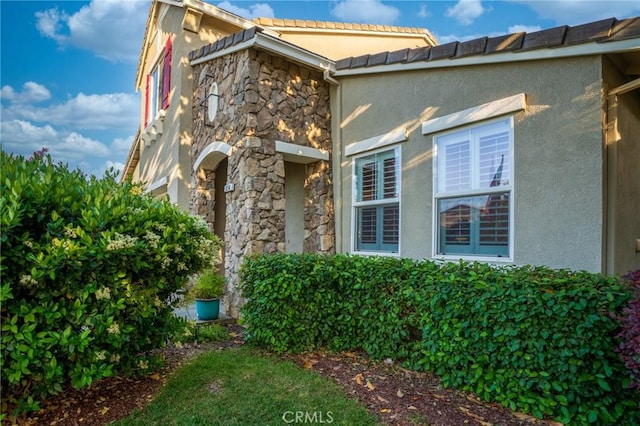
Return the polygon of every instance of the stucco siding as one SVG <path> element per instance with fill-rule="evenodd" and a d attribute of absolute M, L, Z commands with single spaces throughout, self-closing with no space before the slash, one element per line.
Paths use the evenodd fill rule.
<path fill-rule="evenodd" d="M 599 58 L 594 57 L 419 71 L 341 78 L 340 139 L 342 143 L 342 209 L 338 216 L 342 222 L 342 251 L 349 251 L 352 231 L 351 183 L 345 178 L 352 175 L 352 157 L 346 157 L 344 149 L 346 145 L 402 128 L 408 130 L 408 140 L 400 143 L 402 170 L 400 256 L 429 259 L 433 254 L 433 215 L 432 196 L 433 134 L 422 135 L 421 122 L 522 93 L 526 93 L 527 109 L 514 114 L 514 263 L 602 271 L 603 219 L 603 149 L 601 107 L 601 68 Z"/>
<path fill-rule="evenodd" d="M 192 117 L 191 98 L 193 94 L 193 82 L 192 67 L 185 59 L 190 51 L 228 35 L 219 29 L 213 29 L 210 25 L 220 25 L 214 19 L 203 19 L 198 33 L 183 30 L 182 25 L 184 9 L 164 5 L 168 9 L 165 14 L 159 13 L 162 18 L 157 27 L 159 31 L 153 33 L 144 67 L 144 80 L 154 65 L 166 42 L 167 36 L 172 35 L 172 54 L 170 103 L 163 122 L 163 133 L 147 147 L 142 142 L 140 161 L 141 167 L 138 179 L 148 185 L 166 177 L 168 179 L 167 194 L 170 200 L 185 210 L 189 210 L 190 192 L 192 128 Z M 145 88 L 141 86 L 142 95 L 141 126 L 144 126 Z M 229 31 L 238 30 L 230 27 Z"/>

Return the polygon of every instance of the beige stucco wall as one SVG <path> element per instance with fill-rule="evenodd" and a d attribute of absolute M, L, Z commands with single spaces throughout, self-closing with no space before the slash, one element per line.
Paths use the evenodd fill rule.
<path fill-rule="evenodd" d="M 198 33 L 187 31 L 182 28 L 184 9 L 162 4 L 162 10 L 159 15 L 162 19 L 151 33 L 150 46 L 144 66 L 142 87 L 137 88 L 142 92 L 141 126 L 144 126 L 144 97 L 146 76 L 155 63 L 158 55 L 164 47 L 168 35 L 172 34 L 172 58 L 170 104 L 163 123 L 163 134 L 148 147 L 141 143 L 140 164 L 137 179 L 151 185 L 166 176 L 168 180 L 167 191 L 170 200 L 185 210 L 189 210 L 190 192 L 192 130 L 192 115 L 191 100 L 193 93 L 193 77 L 192 68 L 187 59 L 188 53 L 202 46 L 213 42 L 238 30 L 234 27 L 222 25 L 220 21 L 206 16 L 202 19 Z"/>
<path fill-rule="evenodd" d="M 400 33 L 371 32 L 367 33 L 349 32 L 325 32 L 306 29 L 304 32 L 277 28 L 281 38 L 285 40 L 333 60 L 337 60 L 348 57 L 374 53 L 426 46 L 430 45 L 424 35 L 409 33 L 404 34 Z"/>
<path fill-rule="evenodd" d="M 640 238 L 640 96 L 636 90 L 609 99 L 609 107 L 607 120 L 609 128 L 607 138 L 609 189 L 609 234 L 608 240 L 610 247 L 608 253 L 612 258 L 608 262 L 608 272 L 624 274 L 632 270 L 640 269 L 640 253 L 636 253 L 636 240 Z M 607 92 L 627 82 L 610 60 L 604 59 L 603 64 L 604 88 Z"/>
<path fill-rule="evenodd" d="M 514 146 L 514 236 L 515 240 L 514 263 L 597 271 L 603 270 L 603 144 L 601 110 L 601 68 L 599 58 L 592 57 L 492 65 L 472 66 L 340 78 L 341 87 L 332 93 L 341 98 L 339 120 L 334 120 L 332 131 L 342 153 L 340 168 L 335 174 L 336 205 L 339 236 L 338 249 L 347 253 L 350 249 L 352 230 L 352 158 L 344 155 L 344 146 L 404 127 L 408 129 L 408 140 L 401 143 L 401 227 L 400 256 L 429 259 L 432 255 L 432 135 L 421 134 L 421 123 L 427 119 L 439 117 L 520 93 L 526 93 L 527 109 L 515 114 Z"/>

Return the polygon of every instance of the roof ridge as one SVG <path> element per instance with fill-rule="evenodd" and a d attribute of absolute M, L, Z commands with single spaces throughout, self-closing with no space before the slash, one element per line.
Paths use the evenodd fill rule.
<path fill-rule="evenodd" d="M 322 21 L 308 20 L 259 17 L 252 20 L 255 24 L 267 27 L 284 27 L 301 28 L 324 29 L 350 30 L 359 31 L 369 31 L 397 33 L 420 34 L 425 34 L 431 36 L 429 29 L 417 27 L 405 27 L 376 24 L 330 21 Z"/>

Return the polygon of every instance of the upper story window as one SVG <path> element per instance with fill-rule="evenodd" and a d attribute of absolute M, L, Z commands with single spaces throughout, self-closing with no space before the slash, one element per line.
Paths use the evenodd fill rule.
<path fill-rule="evenodd" d="M 511 257 L 511 249 L 513 229 L 512 214 L 513 184 L 513 121 L 510 117 L 497 121 L 484 123 L 434 137 L 436 152 L 434 179 L 434 204 L 436 212 L 435 219 L 436 225 L 435 254 L 444 256 Z"/>
<path fill-rule="evenodd" d="M 150 72 L 147 76 L 146 84 L 145 103 L 145 128 L 150 121 L 155 119 L 158 112 L 162 109 L 167 109 L 169 105 L 171 66 L 172 46 L 171 37 L 169 37 L 157 63 L 152 67 Z"/>
<path fill-rule="evenodd" d="M 399 189 L 400 181 L 400 148 L 396 148 L 364 156 L 355 159 L 354 190 L 354 252 L 378 252 L 399 253 L 400 201 Z"/>

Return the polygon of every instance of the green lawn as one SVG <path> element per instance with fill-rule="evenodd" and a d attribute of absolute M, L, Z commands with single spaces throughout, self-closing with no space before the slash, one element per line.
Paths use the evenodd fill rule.
<path fill-rule="evenodd" d="M 122 426 L 137 425 L 259 425 L 263 426 L 308 423 L 357 426 L 378 424 L 374 416 L 367 412 L 364 406 L 347 397 L 344 390 L 332 382 L 313 372 L 304 370 L 294 364 L 282 361 L 251 348 L 234 348 L 203 354 L 174 373 L 165 387 L 149 406 L 117 424 Z"/>

